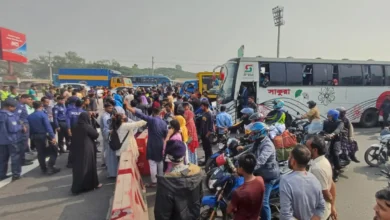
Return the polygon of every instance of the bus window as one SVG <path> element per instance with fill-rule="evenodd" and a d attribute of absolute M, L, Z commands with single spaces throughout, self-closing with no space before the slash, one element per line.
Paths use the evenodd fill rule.
<path fill-rule="evenodd" d="M 286 67 L 285 63 L 271 63 L 269 64 L 270 68 L 270 85 L 273 86 L 284 86 L 286 83 Z"/>
<path fill-rule="evenodd" d="M 385 84 L 386 86 L 390 86 L 390 66 L 385 66 Z"/>
<path fill-rule="evenodd" d="M 383 78 L 384 80 L 384 70 L 382 66 L 378 65 L 364 65 L 363 67 L 364 85 L 371 86 L 380 86 L 384 85 Z"/>
<path fill-rule="evenodd" d="M 339 65 L 339 80 L 340 78 L 339 84 L 343 86 L 361 86 L 363 83 L 362 69 L 361 65 L 346 65 L 342 64 L 344 65 Z"/>
<path fill-rule="evenodd" d="M 303 73 L 303 65 L 300 63 L 286 63 L 287 71 L 286 77 L 287 75 L 286 85 L 291 86 L 298 86 L 302 85 Z"/>
<path fill-rule="evenodd" d="M 117 83 L 122 83 L 122 79 L 121 78 L 117 78 Z"/>
<path fill-rule="evenodd" d="M 332 71 L 333 67 L 332 65 L 324 64 L 314 64 L 313 67 L 313 74 L 312 72 L 313 84 L 311 85 L 322 85 L 320 86 L 328 85 L 332 85 L 333 77 Z"/>
<path fill-rule="evenodd" d="M 313 65 L 311 64 L 304 64 L 302 70 L 302 74 L 303 72 L 302 77 L 303 85 L 312 85 L 313 83 Z"/>
<path fill-rule="evenodd" d="M 269 77 L 270 79 L 269 72 L 269 64 L 259 64 L 259 73 L 260 71 L 259 76 L 259 86 L 261 86 L 265 88 L 269 85 Z"/>
<path fill-rule="evenodd" d="M 332 65 L 333 72 L 332 73 L 332 80 L 331 84 L 335 86 L 339 85 L 339 66 L 337 65 Z"/>

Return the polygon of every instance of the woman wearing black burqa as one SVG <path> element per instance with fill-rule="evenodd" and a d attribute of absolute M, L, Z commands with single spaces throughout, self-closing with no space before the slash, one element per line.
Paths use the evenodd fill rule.
<path fill-rule="evenodd" d="M 99 188 L 103 185 L 99 183 L 97 172 L 95 152 L 95 141 L 99 135 L 97 131 L 92 126 L 89 114 L 86 112 L 82 112 L 79 117 L 78 123 L 74 129 L 74 132 L 72 136 L 71 147 L 74 151 L 73 172 L 73 181 L 71 190 L 73 194 L 77 194 L 91 190 Z"/>

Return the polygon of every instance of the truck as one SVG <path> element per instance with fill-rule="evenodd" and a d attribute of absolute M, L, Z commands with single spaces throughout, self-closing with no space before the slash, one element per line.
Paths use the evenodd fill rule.
<path fill-rule="evenodd" d="M 53 76 L 53 82 L 55 86 L 59 86 L 60 84 L 69 83 L 76 83 L 85 84 L 91 87 L 101 86 L 110 88 L 112 89 L 118 87 L 133 87 L 131 79 L 127 77 L 122 76 L 122 74 L 118 71 L 107 69 L 88 69 L 84 68 L 76 69 L 63 68 L 58 70 L 58 74 Z"/>

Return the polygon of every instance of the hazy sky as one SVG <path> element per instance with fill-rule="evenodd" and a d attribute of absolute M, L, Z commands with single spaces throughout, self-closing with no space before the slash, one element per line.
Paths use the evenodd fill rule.
<path fill-rule="evenodd" d="M 277 30 L 273 23 L 272 8 L 278 5 L 284 6 L 285 11 L 284 15 L 286 23 L 281 29 L 281 57 L 292 56 L 298 58 L 335 58 L 390 60 L 390 32 L 389 28 L 390 14 L 390 0 L 329 0 L 325 1 L 303 0 L 268 1 L 262 0 L 102 0 L 0 0 L 0 26 L 27 34 L 28 58 L 33 58 L 50 50 L 55 54 L 60 54 L 70 50 L 75 51 L 88 60 L 115 59 L 122 64 L 130 66 L 136 62 L 140 67 L 151 67 L 151 56 L 155 57 L 157 67 L 181 64 L 185 70 L 196 71 L 211 70 L 216 66 L 237 55 L 237 50 L 243 43 L 245 47 L 245 56 L 254 56 L 275 57 Z"/>

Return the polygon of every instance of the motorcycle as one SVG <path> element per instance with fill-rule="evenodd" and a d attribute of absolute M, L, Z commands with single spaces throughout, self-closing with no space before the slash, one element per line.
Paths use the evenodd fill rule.
<path fill-rule="evenodd" d="M 214 192 L 215 190 L 212 185 L 213 185 L 215 181 L 210 181 L 211 176 L 215 175 L 214 176 L 213 180 L 215 180 L 219 178 L 218 174 L 219 172 L 223 173 L 224 171 L 223 166 L 220 164 L 221 159 L 228 158 L 237 154 L 238 153 L 236 149 L 238 145 L 239 141 L 237 139 L 233 138 L 229 138 L 226 142 L 227 143 L 220 143 L 218 152 L 212 155 L 206 163 L 205 168 L 206 175 L 205 182 L 206 186 L 210 192 Z"/>
<path fill-rule="evenodd" d="M 381 165 L 386 163 L 388 161 L 390 152 L 390 131 L 386 127 L 381 133 L 378 139 L 380 143 L 381 144 L 374 144 L 369 147 L 365 152 L 364 157 L 365 161 L 369 166 L 373 167 L 377 167 Z M 377 162 L 372 162 L 375 161 Z"/>
<path fill-rule="evenodd" d="M 229 139 L 230 133 L 231 132 L 225 132 L 219 139 L 219 143 L 217 143 L 218 147 L 219 150 L 215 153 L 206 161 L 205 166 L 205 172 L 207 173 L 212 169 L 216 167 L 216 163 L 215 159 L 220 155 L 224 153 L 228 153 L 227 151 L 229 150 L 227 146 L 227 143 Z"/>
<path fill-rule="evenodd" d="M 325 139 L 325 141 L 327 152 L 325 156 L 329 161 L 332 167 L 332 168 L 334 172 L 334 167 L 332 154 L 330 152 L 330 147 L 332 143 L 333 137 L 332 137 L 327 134 L 323 132 L 320 132 L 317 134 L 322 135 L 323 135 Z M 350 163 L 352 161 L 348 160 L 347 161 L 346 155 L 345 155 L 341 152 L 339 157 L 340 163 L 340 165 L 342 169 L 347 167 Z"/>
<path fill-rule="evenodd" d="M 201 204 L 204 209 L 201 213 L 201 219 L 213 219 L 217 217 L 221 217 L 223 219 L 228 219 L 228 215 L 226 214 L 226 210 L 228 202 L 231 198 L 231 194 L 237 187 L 241 186 L 244 182 L 243 177 L 238 177 L 231 174 L 233 168 L 231 164 L 233 162 L 227 162 L 226 164 L 216 168 L 212 178 L 214 179 L 209 182 L 211 188 L 217 189 L 215 195 L 203 196 Z M 280 203 L 279 184 L 280 178 L 275 183 L 271 192 L 270 199 L 270 205 L 272 213 L 272 219 L 279 219 L 280 209 Z M 288 167 L 288 163 L 286 160 L 285 162 L 279 163 L 281 175 L 284 175 L 292 172 Z M 232 158 L 234 160 L 248 151 L 246 151 Z"/>
<path fill-rule="evenodd" d="M 291 126 L 287 128 L 288 131 L 296 136 L 297 140 L 297 142 L 303 144 L 305 139 L 305 137 L 307 134 L 308 124 L 309 126 L 310 122 L 306 120 L 302 120 L 302 119 L 297 118 L 292 121 Z"/>

